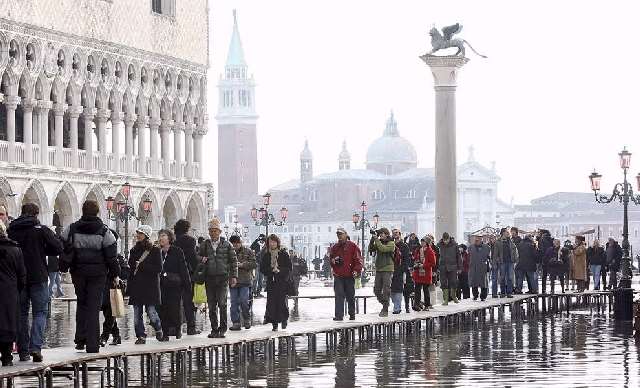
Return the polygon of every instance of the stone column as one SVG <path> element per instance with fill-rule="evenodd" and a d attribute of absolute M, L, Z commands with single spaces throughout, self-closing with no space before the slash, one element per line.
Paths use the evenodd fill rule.
<path fill-rule="evenodd" d="M 198 174 L 194 174 L 194 179 L 200 180 L 202 175 L 203 166 L 202 165 L 202 144 L 203 134 L 197 129 L 194 138 L 194 156 L 195 162 L 199 164 L 198 169 Z"/>
<path fill-rule="evenodd" d="M 124 119 L 125 131 L 125 136 L 126 172 L 131 173 L 132 172 L 133 154 L 133 146 L 134 142 L 133 133 L 133 126 L 137 118 L 137 114 L 127 114 Z"/>
<path fill-rule="evenodd" d="M 7 130 L 8 152 L 8 162 L 12 163 L 16 161 L 15 152 L 15 113 L 17 106 L 20 102 L 21 98 L 18 96 L 8 96 L 4 102 L 6 110 L 7 118 Z"/>
<path fill-rule="evenodd" d="M 186 124 L 185 129 L 185 154 L 186 168 L 185 172 L 188 179 L 193 179 L 193 134 L 194 124 L 190 124 Z"/>
<path fill-rule="evenodd" d="M 40 100 L 37 105 L 38 109 L 39 123 L 39 131 L 40 137 L 39 141 L 40 145 L 40 161 L 42 166 L 45 167 L 49 166 L 48 154 L 49 126 L 49 120 L 48 118 L 49 112 L 52 107 L 52 102 L 50 101 Z"/>
<path fill-rule="evenodd" d="M 79 116 L 83 110 L 83 106 L 71 106 L 68 111 L 69 113 L 70 142 L 71 154 L 72 152 L 71 161 L 71 166 L 74 170 L 78 168 L 78 147 L 79 149 L 78 140 L 78 122 Z"/>
<path fill-rule="evenodd" d="M 25 150 L 25 161 L 24 161 L 26 165 L 32 165 L 33 163 L 33 111 L 36 101 L 34 100 L 29 101 L 25 100 L 23 103 L 23 138 Z"/>
<path fill-rule="evenodd" d="M 424 55 L 420 57 L 430 67 L 434 80 L 436 113 L 435 118 L 435 179 L 436 193 L 435 198 L 436 238 L 440 238 L 443 232 L 447 232 L 453 235 L 457 234 L 457 171 L 456 148 L 456 104 L 455 93 L 457 85 L 457 71 L 468 62 L 468 58 L 457 56 L 442 56 Z M 461 242 L 463 236 L 454 236 Z"/>
<path fill-rule="evenodd" d="M 185 129 L 185 125 L 183 122 L 179 122 L 174 125 L 173 131 L 174 133 L 174 159 L 176 167 L 176 178 L 182 178 L 183 147 L 182 142 L 182 138 L 181 136 Z"/>
<path fill-rule="evenodd" d="M 137 121 L 138 152 L 138 175 L 146 175 L 146 163 L 147 159 L 146 154 L 146 143 L 145 134 L 147 122 L 147 116 L 138 116 Z M 153 136 L 150 131 L 151 144 L 153 144 Z"/>
<path fill-rule="evenodd" d="M 90 171 L 94 170 L 93 161 L 93 137 L 94 133 L 93 126 L 93 121 L 96 114 L 96 108 L 85 108 L 83 114 L 85 122 L 84 127 L 84 137 L 85 159 L 85 169 Z"/>
<path fill-rule="evenodd" d="M 159 136 L 158 131 L 161 121 L 159 118 L 154 117 L 149 119 L 150 137 L 150 157 L 152 166 L 151 171 L 152 176 L 158 175 L 158 138 Z"/>
<path fill-rule="evenodd" d="M 99 161 L 99 171 L 105 171 L 107 166 L 106 165 L 106 123 L 110 116 L 110 111 L 107 109 L 99 109 L 96 116 L 97 122 L 98 143 Z"/>
<path fill-rule="evenodd" d="M 170 158 L 169 137 L 169 133 L 173 125 L 173 120 L 167 119 L 169 120 L 162 120 L 160 127 L 161 145 L 161 156 L 163 164 L 163 177 L 171 177 L 170 170 Z"/>
<path fill-rule="evenodd" d="M 122 121 L 123 113 L 118 111 L 112 111 L 111 114 L 112 141 L 112 153 L 113 161 L 112 172 L 116 172 L 116 173 L 120 171 L 120 152 L 119 139 L 120 125 Z"/>
<path fill-rule="evenodd" d="M 55 149 L 55 166 L 58 168 L 62 168 L 64 163 L 63 146 L 63 121 L 64 117 L 65 105 L 64 104 L 56 103 L 53 107 L 54 114 L 55 118 L 54 123 Z"/>

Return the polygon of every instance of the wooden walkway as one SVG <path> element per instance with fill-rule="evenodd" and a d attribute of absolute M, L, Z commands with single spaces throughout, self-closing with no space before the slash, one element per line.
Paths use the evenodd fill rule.
<path fill-rule="evenodd" d="M 377 335 L 394 332 L 396 328 L 411 325 L 420 331 L 423 323 L 427 328 L 435 322 L 454 324 L 471 319 L 482 319 L 489 313 L 492 317 L 496 308 L 501 313 L 507 308 L 510 312 L 519 311 L 526 315 L 541 311 L 563 311 L 575 304 L 587 305 L 591 303 L 610 304 L 611 292 L 586 292 L 549 295 L 516 295 L 512 298 L 489 298 L 484 302 L 467 299 L 457 303 L 450 302 L 448 306 L 437 305 L 431 311 L 391 314 L 387 317 L 378 317 L 378 311 L 357 315 L 356 320 L 336 322 L 330 319 L 290 322 L 286 330 L 273 332 L 270 325 L 261 325 L 237 332 L 228 331 L 225 339 L 208 339 L 205 333 L 195 336 L 185 336 L 181 339 L 161 343 L 150 337 L 145 345 L 135 345 L 132 341 L 116 346 L 107 345 L 97 354 L 88 354 L 70 347 L 63 347 L 43 350 L 44 363 L 18 362 L 16 355 L 13 367 L 0 367 L 0 381 L 12 387 L 13 380 L 22 376 L 36 376 L 41 387 L 53 386 L 53 372 L 66 371 L 73 377 L 75 387 L 88 386 L 88 373 L 94 371 L 113 376 L 114 386 L 128 387 L 128 363 L 130 357 L 140 357 L 143 381 L 145 370 L 151 386 L 156 386 L 161 380 L 161 355 L 171 354 L 172 370 L 191 371 L 193 355 L 205 362 L 208 354 L 209 368 L 212 372 L 218 365 L 218 354 L 222 354 L 222 362 L 229 362 L 232 349 L 236 358 L 247 359 L 247 353 L 255 352 L 256 344 L 260 344 L 263 354 L 275 353 L 273 342 L 282 339 L 294 339 L 298 337 L 307 337 L 310 350 L 316 347 L 316 336 L 326 334 L 327 346 L 337 343 L 338 335 L 348 343 L 355 343 L 357 334 L 359 342 Z M 99 362 L 107 364 L 101 368 L 88 366 Z M 189 374 L 183 373 L 185 380 Z"/>

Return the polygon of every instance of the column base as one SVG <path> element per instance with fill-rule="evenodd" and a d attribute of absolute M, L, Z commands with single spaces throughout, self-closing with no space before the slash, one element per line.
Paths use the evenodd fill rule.
<path fill-rule="evenodd" d="M 614 316 L 615 320 L 624 321 L 629 321 L 633 319 L 633 288 L 620 288 L 615 290 L 614 291 Z"/>

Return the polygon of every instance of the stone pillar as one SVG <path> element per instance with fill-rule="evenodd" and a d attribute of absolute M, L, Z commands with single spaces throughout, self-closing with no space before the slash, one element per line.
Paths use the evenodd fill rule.
<path fill-rule="evenodd" d="M 203 135 L 200 131 L 196 130 L 194 137 L 194 156 L 195 162 L 199 164 L 198 169 L 198 174 L 194 174 L 194 179 L 200 180 L 202 175 L 203 166 L 202 165 L 202 143 Z"/>
<path fill-rule="evenodd" d="M 186 124 L 185 129 L 185 154 L 186 168 L 185 172 L 188 179 L 193 179 L 193 134 L 194 124 Z"/>
<path fill-rule="evenodd" d="M 434 80 L 436 113 L 435 118 L 435 184 L 436 188 L 435 205 L 436 238 L 440 238 L 443 232 L 447 232 L 453 236 L 458 232 L 457 222 L 457 171 L 456 148 L 456 104 L 455 93 L 457 85 L 457 71 L 468 62 L 468 58 L 457 56 L 442 56 L 424 55 L 420 57 L 430 67 Z M 454 236 L 460 241 L 464 236 Z"/>
<path fill-rule="evenodd" d="M 115 110 L 111 112 L 112 143 L 112 155 L 113 159 L 112 172 L 120 172 L 120 150 L 119 141 L 120 125 L 122 121 L 123 113 Z"/>
<path fill-rule="evenodd" d="M 126 172 L 128 173 L 132 173 L 133 153 L 133 146 L 134 142 L 133 133 L 133 126 L 137 118 L 137 114 L 127 114 L 124 119 L 125 129 L 125 136 Z"/>
<path fill-rule="evenodd" d="M 110 111 L 107 109 L 99 109 L 96 116 L 97 122 L 98 143 L 99 161 L 99 171 L 105 171 L 107 166 L 106 163 L 106 123 L 110 116 Z"/>
<path fill-rule="evenodd" d="M 15 152 L 15 112 L 18 105 L 21 99 L 19 96 L 8 96 L 4 102 L 6 110 L 7 118 L 7 130 L 8 152 L 8 162 L 12 163 L 16 161 Z"/>
<path fill-rule="evenodd" d="M 93 126 L 93 121 L 96 114 L 96 108 L 85 108 L 83 114 L 85 122 L 84 127 L 84 137 L 85 159 L 85 169 L 90 171 L 94 170 L 93 161 L 93 137 L 94 133 Z"/>
<path fill-rule="evenodd" d="M 160 127 L 161 145 L 161 156 L 163 164 L 163 177 L 171 177 L 170 170 L 170 158 L 169 137 L 169 133 L 173 125 L 173 120 L 167 119 L 169 120 L 162 120 Z"/>
<path fill-rule="evenodd" d="M 55 166 L 58 168 L 62 168 L 64 163 L 63 146 L 63 121 L 64 117 L 65 105 L 64 104 L 56 103 L 53 107 L 55 119 L 54 122 L 55 149 Z"/>
<path fill-rule="evenodd" d="M 69 113 L 70 142 L 71 154 L 71 166 L 74 170 L 78 168 L 78 151 L 79 147 L 78 142 L 78 122 L 79 116 L 83 110 L 83 106 L 71 106 L 68 111 Z"/>
<path fill-rule="evenodd" d="M 34 100 L 29 101 L 25 100 L 23 103 L 23 138 L 25 150 L 25 161 L 24 161 L 26 165 L 32 165 L 33 163 L 33 111 L 36 101 Z"/>
<path fill-rule="evenodd" d="M 52 102 L 50 101 L 40 100 L 37 105 L 38 109 L 39 132 L 40 136 L 39 142 L 40 144 L 40 162 L 43 167 L 49 166 L 48 154 L 49 126 L 49 120 L 48 118 L 49 112 L 52 107 Z"/>
<path fill-rule="evenodd" d="M 150 157 L 152 166 L 151 171 L 152 176 L 158 175 L 158 136 L 159 138 L 158 129 L 161 122 L 159 118 L 154 117 L 149 119 L 150 137 Z"/>
<path fill-rule="evenodd" d="M 174 159 L 176 167 L 176 178 L 182 178 L 183 147 L 182 142 L 182 138 L 181 136 L 185 129 L 185 125 L 183 122 L 179 122 L 174 125 L 173 129 L 174 135 Z"/>

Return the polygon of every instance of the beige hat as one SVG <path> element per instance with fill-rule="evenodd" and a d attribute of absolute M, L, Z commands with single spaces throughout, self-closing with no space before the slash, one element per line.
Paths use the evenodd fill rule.
<path fill-rule="evenodd" d="M 151 226 L 147 225 L 141 225 L 136 229 L 136 233 L 140 233 L 144 235 L 148 238 L 151 238 L 151 235 L 153 230 Z"/>
<path fill-rule="evenodd" d="M 216 229 L 220 231 L 222 231 L 220 224 L 220 220 L 218 218 L 214 218 L 208 222 L 208 229 Z"/>
<path fill-rule="evenodd" d="M 344 228 L 343 227 L 339 227 L 336 229 L 336 233 L 347 234 L 348 234 Z"/>

